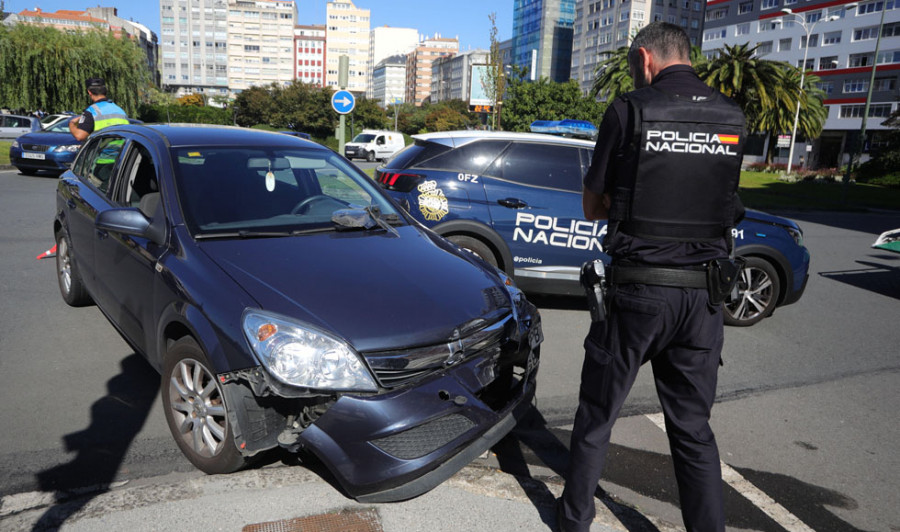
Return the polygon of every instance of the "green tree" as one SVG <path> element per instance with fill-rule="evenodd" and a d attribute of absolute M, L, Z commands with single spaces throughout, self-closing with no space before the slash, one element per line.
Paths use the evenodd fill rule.
<path fill-rule="evenodd" d="M 514 69 L 514 75 L 510 76 L 507 88 L 506 103 L 502 110 L 502 119 L 506 129 L 512 131 L 529 131 L 531 123 L 536 120 L 557 120 L 568 119 L 585 120 L 599 125 L 606 105 L 598 102 L 592 97 L 583 95 L 577 81 L 569 80 L 563 83 L 554 82 L 542 77 L 539 81 L 531 82 L 525 80 L 523 71 Z"/>
<path fill-rule="evenodd" d="M 506 87 L 507 83 L 504 68 L 496 24 L 496 13 L 492 12 L 488 17 L 491 23 L 490 38 L 490 48 L 489 52 L 488 63 L 485 74 L 482 80 L 485 94 L 492 102 L 491 124 L 493 129 L 501 129 L 501 113 L 502 101 L 506 92 Z"/>
<path fill-rule="evenodd" d="M 7 26 L 0 24 L 0 100 L 9 108 L 26 110 L 43 109 L 52 112 L 66 110 L 81 111 L 89 102 L 85 87 L 85 80 L 92 77 L 100 77 L 106 80 L 111 99 L 130 114 L 136 113 L 142 94 L 149 90 L 150 82 L 145 53 L 128 37 L 117 38 L 110 32 L 89 30 L 84 32 L 62 32 L 54 28 L 22 24 Z"/>
<path fill-rule="evenodd" d="M 629 46 L 619 47 L 615 52 L 608 53 L 607 57 L 597 64 L 594 71 L 594 81 L 591 88 L 590 95 L 595 98 L 599 97 L 606 101 L 611 101 L 617 97 L 634 89 L 633 81 L 627 61 Z"/>

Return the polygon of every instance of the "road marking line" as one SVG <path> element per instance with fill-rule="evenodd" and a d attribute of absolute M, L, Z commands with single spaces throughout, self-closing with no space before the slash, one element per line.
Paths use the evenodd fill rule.
<path fill-rule="evenodd" d="M 808 526 L 782 506 L 739 474 L 736 470 L 720 460 L 723 480 L 768 516 L 789 532 L 815 532 Z M 665 433 L 664 414 L 657 413 L 655 414 L 646 414 L 645 416 Z"/>

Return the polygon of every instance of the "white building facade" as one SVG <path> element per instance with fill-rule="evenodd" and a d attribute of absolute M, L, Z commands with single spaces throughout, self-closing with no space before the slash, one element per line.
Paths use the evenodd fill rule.
<path fill-rule="evenodd" d="M 295 77 L 294 62 L 294 22 L 296 18 L 296 7 L 293 0 L 228 0 L 228 38 L 227 42 L 228 70 L 228 86 L 234 93 L 255 86 L 260 86 L 272 83 L 288 83 Z"/>
<path fill-rule="evenodd" d="M 295 79 L 323 88 L 325 81 L 325 35 L 326 31 L 324 25 L 297 25 L 294 29 L 294 48 L 295 52 L 294 59 Z"/>
<path fill-rule="evenodd" d="M 371 79 L 375 68 L 382 60 L 397 55 L 405 55 L 414 50 L 418 43 L 418 30 L 409 28 L 397 28 L 384 26 L 372 29 L 369 33 L 369 47 L 367 65 L 367 76 Z M 367 98 L 373 98 L 375 93 L 373 81 L 367 88 L 366 94 Z"/>
<path fill-rule="evenodd" d="M 351 0 L 328 0 L 326 7 L 326 86 L 338 88 L 339 62 L 340 56 L 345 55 L 349 57 L 349 75 L 346 89 L 356 93 L 365 94 L 368 83 L 368 73 L 370 14 L 370 10 L 357 8 Z"/>

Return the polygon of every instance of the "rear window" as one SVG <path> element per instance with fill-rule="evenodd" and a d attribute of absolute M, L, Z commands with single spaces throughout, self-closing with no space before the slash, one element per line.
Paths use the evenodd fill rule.
<path fill-rule="evenodd" d="M 505 140 L 478 140 L 434 157 L 418 166 L 431 169 L 478 174 L 483 172 L 510 143 Z"/>
<path fill-rule="evenodd" d="M 387 169 L 404 169 L 418 167 L 424 162 L 436 156 L 451 150 L 449 147 L 431 142 L 416 140 L 415 143 L 398 152 L 389 162 L 385 167 Z"/>

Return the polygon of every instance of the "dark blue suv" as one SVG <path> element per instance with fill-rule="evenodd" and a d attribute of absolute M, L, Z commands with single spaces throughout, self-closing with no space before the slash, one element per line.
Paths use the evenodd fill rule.
<path fill-rule="evenodd" d="M 594 142 L 529 133 L 457 131 L 414 136 L 415 141 L 376 171 L 376 180 L 421 223 L 514 277 L 520 288 L 526 292 L 569 295 L 582 295 L 578 279 L 580 266 L 587 260 L 603 257 L 601 243 L 606 231 L 606 221 L 584 221 L 581 204 L 582 178 L 590 164 Z M 797 301 L 803 293 L 808 276 L 809 253 L 803 245 L 801 228 L 790 220 L 750 210 L 735 231 L 738 254 L 747 258 L 747 265 L 737 288 L 726 302 L 725 321 L 732 325 L 751 325 L 771 314 L 775 307 Z"/>
<path fill-rule="evenodd" d="M 209 474 L 234 471 L 268 448 L 315 452 L 351 496 L 368 502 L 411 498 L 433 487 L 499 441 L 529 407 L 534 391 L 542 336 L 539 314 L 506 275 L 420 226 L 384 195 L 380 188 L 340 155 L 315 143 L 283 134 L 228 127 L 160 126 L 111 126 L 89 137 L 70 170 L 59 179 L 54 227 L 59 285 L 63 299 L 72 306 L 95 303 L 125 340 L 162 374 L 161 392 L 165 416 L 178 446 L 194 465 Z"/>

